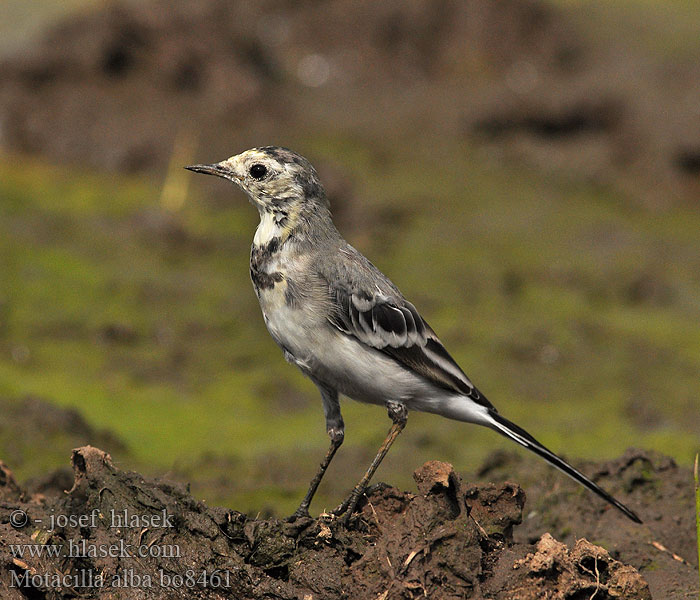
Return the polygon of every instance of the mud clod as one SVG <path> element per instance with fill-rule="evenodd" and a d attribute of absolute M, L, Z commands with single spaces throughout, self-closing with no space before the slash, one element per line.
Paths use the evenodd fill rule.
<path fill-rule="evenodd" d="M 20 495 L 20 489 L 11 470 L 0 460 L 0 499 L 10 501 L 8 500 L 18 499 Z"/>
<path fill-rule="evenodd" d="M 513 566 L 514 575 L 506 587 L 514 597 L 525 600 L 543 598 L 561 599 L 588 598 L 595 597 L 603 600 L 623 598 L 641 600 L 651 599 L 649 587 L 636 570 L 632 569 L 613 559 L 606 550 L 583 539 L 577 541 L 575 547 L 570 551 L 565 544 L 556 540 L 549 534 L 544 534 L 537 544 L 535 552 L 516 562 Z"/>
<path fill-rule="evenodd" d="M 429 496 L 442 505 L 451 518 L 455 518 L 461 510 L 459 497 L 460 487 L 459 479 L 451 464 L 437 461 L 429 461 L 414 472 L 413 477 L 417 484 L 418 491 L 425 496 Z"/>
<path fill-rule="evenodd" d="M 487 484 L 479 486 L 471 485 L 466 491 L 465 500 L 470 511 L 470 515 L 486 533 L 490 537 L 502 540 L 512 541 L 513 535 L 513 526 L 522 523 L 522 512 L 525 502 L 525 493 L 517 484 L 511 483 L 499 484 Z"/>

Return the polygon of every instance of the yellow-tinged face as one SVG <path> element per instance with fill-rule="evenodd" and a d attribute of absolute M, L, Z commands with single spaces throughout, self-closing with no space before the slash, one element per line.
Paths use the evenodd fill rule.
<path fill-rule="evenodd" d="M 218 176 L 231 180 L 247 193 L 254 204 L 261 210 L 272 211 L 283 210 L 312 198 L 326 200 L 314 168 L 306 159 L 287 149 L 275 147 L 264 147 L 249 150 L 212 165 L 195 165 L 187 168 L 194 171 Z"/>

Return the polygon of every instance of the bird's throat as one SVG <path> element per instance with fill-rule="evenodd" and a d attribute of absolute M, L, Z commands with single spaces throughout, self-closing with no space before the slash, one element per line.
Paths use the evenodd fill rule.
<path fill-rule="evenodd" d="M 296 226 L 298 222 L 299 211 L 291 207 L 285 210 L 265 210 L 261 211 L 261 219 L 254 236 L 253 242 L 255 246 L 261 247 L 270 243 L 273 239 L 277 238 L 281 244 L 287 240 Z"/>

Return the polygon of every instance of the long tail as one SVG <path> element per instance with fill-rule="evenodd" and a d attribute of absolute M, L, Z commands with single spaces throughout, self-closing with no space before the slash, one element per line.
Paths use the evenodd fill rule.
<path fill-rule="evenodd" d="M 493 411 L 489 411 L 489 416 L 491 420 L 488 424 L 491 428 L 540 456 L 548 462 L 614 506 L 636 523 L 642 523 L 641 519 L 631 510 L 562 459 L 540 443 L 525 430 Z"/>

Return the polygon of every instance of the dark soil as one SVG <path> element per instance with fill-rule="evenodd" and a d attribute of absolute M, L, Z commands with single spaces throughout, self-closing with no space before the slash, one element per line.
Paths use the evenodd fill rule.
<path fill-rule="evenodd" d="M 0 462 L 0 595 L 8 600 L 32 598 L 153 598 L 277 598 L 282 599 L 383 598 L 567 598 L 632 599 L 685 597 L 697 582 L 697 571 L 672 551 L 692 556 L 692 512 L 687 505 L 693 490 L 689 475 L 668 459 L 631 451 L 621 459 L 586 470 L 614 490 L 628 492 L 623 496 L 647 521 L 640 527 L 587 496 L 549 486 L 547 475 L 541 478 L 535 506 L 526 508 L 525 491 L 516 483 L 464 484 L 447 463 L 429 462 L 414 473 L 418 493 L 403 492 L 384 484 L 374 485 L 347 527 L 329 515 L 294 522 L 254 519 L 234 510 L 209 506 L 192 498 L 182 484 L 119 470 L 104 451 L 88 446 L 72 451 L 73 484 L 67 492 L 56 495 L 32 492 L 18 485 L 8 467 Z M 30 554 L 28 547 L 59 548 L 56 556 Z M 509 459 L 496 458 L 486 470 L 506 469 Z M 589 533 L 583 538 L 568 540 L 572 531 Z"/>
<path fill-rule="evenodd" d="M 576 463 L 588 476 L 639 511 L 644 524 L 640 526 L 619 517 L 614 509 L 604 507 L 585 490 L 546 465 L 517 453 L 501 452 L 492 454 L 475 477 L 479 480 L 516 479 L 527 492 L 529 501 L 524 511 L 523 523 L 514 532 L 515 542 L 534 543 L 545 531 L 571 546 L 580 536 L 603 546 L 616 558 L 639 569 L 650 588 L 654 598 L 692 598 L 698 588 L 697 548 L 695 532 L 695 502 L 691 470 L 678 467 L 672 459 L 653 451 L 631 449 L 618 459 L 600 463 L 590 462 Z"/>
<path fill-rule="evenodd" d="M 276 520 L 255 520 L 235 511 L 209 507 L 193 499 L 183 486 L 160 480 L 146 480 L 137 473 L 119 471 L 105 452 L 89 446 L 75 450 L 71 459 L 76 481 L 63 497 L 32 495 L 18 487 L 9 469 L 2 465 L 0 517 L 0 588 L 3 598 L 112 598 L 120 591 L 132 598 L 166 597 L 199 598 L 462 598 L 486 596 L 496 598 L 589 597 L 596 591 L 599 598 L 650 598 L 648 586 L 636 570 L 613 559 L 608 552 L 581 539 L 571 550 L 546 534 L 535 545 L 512 542 L 512 528 L 521 521 L 525 495 L 518 485 L 510 483 L 463 487 L 449 464 L 432 462 L 417 470 L 418 495 L 402 492 L 384 485 L 376 486 L 348 528 L 329 516 L 290 523 Z M 20 555 L 17 544 L 61 548 L 58 557 Z"/>
<path fill-rule="evenodd" d="M 493 157 L 509 156 L 547 170 L 562 170 L 574 177 L 620 186 L 634 197 L 660 204 L 696 198 L 700 183 L 700 128 L 694 98 L 700 97 L 700 68 L 697 61 L 658 59 L 635 44 L 632 27 L 612 45 L 585 32 L 571 16 L 540 0 L 413 2 L 360 3 L 349 0 L 315 3 L 270 0 L 250 3 L 231 3 L 215 0 L 198 2 L 154 0 L 150 2 L 116 2 L 103 9 L 73 17 L 15 55 L 0 61 L 0 147 L 111 170 L 164 170 L 178 136 L 197 139 L 211 161 L 263 142 L 283 144 L 341 133 L 403 143 L 408 132 L 415 131 L 421 140 L 439 139 L 483 145 Z"/>

